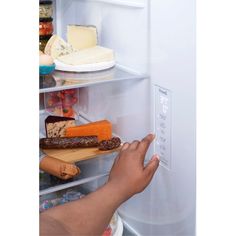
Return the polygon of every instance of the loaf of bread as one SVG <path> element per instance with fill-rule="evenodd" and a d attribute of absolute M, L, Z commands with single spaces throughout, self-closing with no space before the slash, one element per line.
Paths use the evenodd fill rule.
<path fill-rule="evenodd" d="M 65 162 L 49 156 L 45 156 L 40 162 L 40 169 L 52 175 L 65 180 L 70 179 L 76 176 L 76 175 L 80 174 L 80 169 L 74 164 Z"/>

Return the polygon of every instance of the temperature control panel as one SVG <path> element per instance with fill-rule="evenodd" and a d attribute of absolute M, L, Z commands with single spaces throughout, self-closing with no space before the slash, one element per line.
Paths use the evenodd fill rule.
<path fill-rule="evenodd" d="M 157 86 L 155 86 L 155 129 L 156 135 L 155 152 L 159 155 L 161 163 L 161 165 L 167 168 L 167 169 L 171 169 L 171 92 L 168 90 L 164 88 Z"/>

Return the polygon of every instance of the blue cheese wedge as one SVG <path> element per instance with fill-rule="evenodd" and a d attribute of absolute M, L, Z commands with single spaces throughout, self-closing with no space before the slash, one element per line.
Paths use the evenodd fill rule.
<path fill-rule="evenodd" d="M 66 55 L 57 58 L 57 60 L 58 60 L 65 64 L 72 65 L 78 65 L 91 64 L 105 62 L 114 61 L 114 53 L 112 49 L 111 49 L 98 46 L 90 48 L 81 50 L 80 50 L 77 52 L 76 52 Z"/>
<path fill-rule="evenodd" d="M 53 35 L 49 40 L 46 45 L 44 51 L 45 54 L 49 55 L 54 59 L 56 59 L 61 56 L 67 55 L 71 53 L 78 51 L 74 49 L 69 43 L 65 42 L 62 38 L 57 35 Z"/>

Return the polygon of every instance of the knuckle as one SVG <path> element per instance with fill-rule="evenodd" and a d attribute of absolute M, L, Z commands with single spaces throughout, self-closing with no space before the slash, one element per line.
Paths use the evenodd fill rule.
<path fill-rule="evenodd" d="M 135 140 L 131 143 L 135 143 L 135 144 L 140 142 L 138 141 L 140 140 Z"/>

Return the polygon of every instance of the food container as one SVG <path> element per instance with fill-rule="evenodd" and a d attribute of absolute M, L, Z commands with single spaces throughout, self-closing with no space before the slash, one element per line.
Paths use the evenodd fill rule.
<path fill-rule="evenodd" d="M 43 52 L 48 41 L 51 37 L 53 35 L 46 35 L 44 36 L 40 36 L 39 39 L 39 50 L 41 50 Z"/>
<path fill-rule="evenodd" d="M 68 190 L 59 192 L 56 196 L 54 193 L 54 196 L 50 196 L 50 199 L 47 195 L 46 199 L 41 198 L 40 201 L 40 205 L 39 209 L 41 213 L 42 212 L 46 210 L 56 206 L 65 204 L 65 203 L 73 201 L 78 200 L 86 196 L 78 191 L 71 189 Z"/>
<path fill-rule="evenodd" d="M 40 65 L 39 67 L 39 71 L 40 75 L 47 75 L 52 73 L 55 69 L 55 63 L 54 63 L 50 65 Z"/>
<path fill-rule="evenodd" d="M 40 1 L 39 6 L 39 17 L 42 18 L 49 18 L 53 16 L 53 8 L 52 1 Z"/>
<path fill-rule="evenodd" d="M 39 25 L 39 35 L 42 36 L 48 35 L 52 35 L 53 31 L 53 22 L 52 24 L 53 19 L 51 18 L 40 18 Z"/>
<path fill-rule="evenodd" d="M 77 118 L 78 116 L 78 112 L 76 111 L 76 107 L 78 107 L 78 90 L 74 89 L 67 89 L 67 90 L 45 93 L 44 95 L 45 109 L 49 114 L 53 115 L 66 117 Z"/>

